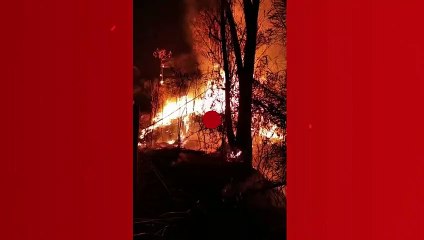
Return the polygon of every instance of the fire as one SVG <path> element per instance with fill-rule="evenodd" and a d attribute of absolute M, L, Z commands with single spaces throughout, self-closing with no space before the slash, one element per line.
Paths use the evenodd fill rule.
<path fill-rule="evenodd" d="M 278 127 L 276 125 L 272 125 L 270 130 L 267 129 L 262 127 L 259 130 L 259 134 L 262 136 L 272 140 L 282 140 L 284 139 L 282 134 L 278 132 Z"/>
<path fill-rule="evenodd" d="M 222 114 L 225 108 L 225 92 L 214 80 L 209 80 L 205 89 L 204 94 L 195 96 L 194 91 L 189 92 L 189 94 L 175 98 L 170 98 L 166 99 L 162 109 L 152 118 L 153 125 L 141 130 L 139 138 L 144 139 L 148 133 L 152 132 L 155 129 L 171 125 L 176 120 L 181 119 L 183 126 L 181 134 L 182 141 L 185 137 L 185 136 L 189 131 L 191 123 L 190 122 L 190 116 L 194 115 L 201 116 L 206 112 L 212 110 Z M 172 141 L 169 139 L 168 143 Z"/>
<path fill-rule="evenodd" d="M 219 113 L 223 113 L 225 106 L 225 92 L 223 89 L 219 89 L 213 81 L 208 81 L 208 88 L 203 97 L 197 98 L 199 96 L 194 96 L 191 94 L 174 99 L 167 99 L 162 110 L 153 118 L 153 123 L 159 123 L 160 126 L 166 126 L 170 125 L 173 120 L 183 117 L 185 123 L 188 123 L 188 116 L 192 114 L 200 115 L 207 111 L 214 110 Z"/>
<path fill-rule="evenodd" d="M 190 119 L 193 116 L 201 116 L 208 111 L 213 110 L 221 114 L 223 114 L 225 110 L 225 91 L 223 88 L 222 80 L 225 79 L 225 73 L 222 68 L 220 68 L 216 63 L 213 67 L 216 69 L 220 69 L 219 72 L 221 79 L 213 80 L 208 80 L 202 94 L 195 95 L 195 91 L 189 90 L 187 95 L 176 97 L 168 97 L 165 101 L 162 108 L 156 114 L 152 119 L 152 124 L 148 127 L 141 130 L 139 138 L 144 140 L 145 136 L 153 131 L 153 130 L 171 125 L 177 121 L 181 121 L 181 127 L 179 128 L 180 139 L 184 144 L 188 139 L 188 135 L 191 129 L 194 125 Z M 279 141 L 283 140 L 283 135 L 275 124 L 267 127 L 259 127 L 259 136 L 267 138 L 274 141 Z M 176 139 L 169 139 L 164 141 L 171 145 L 176 143 Z M 234 104 L 238 102 L 237 98 L 233 96 L 231 102 Z"/>

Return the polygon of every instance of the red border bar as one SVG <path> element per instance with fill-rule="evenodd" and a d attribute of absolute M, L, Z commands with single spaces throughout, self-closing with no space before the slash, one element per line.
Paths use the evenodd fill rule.
<path fill-rule="evenodd" d="M 297 0 L 288 2 L 288 58 L 289 74 L 288 97 L 288 240 L 313 239 L 386 239 L 424 239 L 424 195 L 423 174 L 424 156 L 422 136 L 424 132 L 422 108 L 424 92 L 424 71 L 423 32 L 419 29 L 423 22 L 422 13 L 423 5 L 422 1 L 406 1 L 393 3 L 385 1 L 313 1 Z"/>
<path fill-rule="evenodd" d="M 98 0 L 55 1 L 51 0 L 32 1 L 24 0 L 2 2 L 1 13 L 1 84 L 0 91 L 2 142 L 0 146 L 1 182 L 0 239 L 15 240 L 29 239 L 34 240 L 132 239 L 132 129 L 132 1 Z"/>

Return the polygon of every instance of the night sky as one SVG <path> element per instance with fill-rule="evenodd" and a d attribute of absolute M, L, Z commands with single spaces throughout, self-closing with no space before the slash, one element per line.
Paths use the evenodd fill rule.
<path fill-rule="evenodd" d="M 158 60 L 153 57 L 153 51 L 157 48 L 164 48 L 172 51 L 174 56 L 184 53 L 191 53 L 191 47 L 186 36 L 186 31 L 184 26 L 186 25 L 185 16 L 186 12 L 184 0 L 134 0 L 134 11 L 133 15 L 134 19 L 133 40 L 134 48 L 134 65 L 140 69 L 141 77 L 146 78 L 151 78 L 159 76 L 159 65 Z"/>

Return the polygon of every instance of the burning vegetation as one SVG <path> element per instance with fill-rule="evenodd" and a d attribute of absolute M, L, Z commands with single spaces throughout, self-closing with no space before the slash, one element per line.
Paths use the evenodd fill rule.
<path fill-rule="evenodd" d="M 141 172 L 151 167 L 160 180 L 169 195 L 177 195 L 182 193 L 172 193 L 162 176 L 156 171 L 172 172 L 178 176 L 168 181 L 192 189 L 198 183 L 203 186 L 192 193 L 197 202 L 207 199 L 198 194 L 206 189 L 217 189 L 211 196 L 220 195 L 219 201 L 226 204 L 247 199 L 244 204 L 251 204 L 260 209 L 270 205 L 279 208 L 285 208 L 286 165 L 286 90 L 287 76 L 285 50 L 286 42 L 285 15 L 285 0 L 227 0 L 205 1 L 188 0 L 191 6 L 187 16 L 187 34 L 192 41 L 193 54 L 175 55 L 167 49 L 157 49 L 153 54 L 152 60 L 156 60 L 158 64 L 158 78 L 145 82 L 143 90 L 150 98 L 150 109 L 139 116 L 138 149 L 143 154 L 143 158 L 152 161 L 151 166 L 144 167 Z M 202 120 L 203 116 L 211 110 L 220 114 L 222 121 L 221 125 L 213 129 L 206 128 Z M 214 181 L 213 186 L 204 187 Z"/>
<path fill-rule="evenodd" d="M 152 112 L 141 115 L 139 142 L 139 149 L 163 147 L 169 145 L 211 153 L 222 150 L 229 161 L 242 157 L 244 161 L 251 162 L 252 167 L 258 169 L 270 180 L 285 184 L 286 146 L 286 84 L 285 31 L 285 15 L 278 15 L 285 3 L 283 0 L 280 7 L 276 8 L 278 1 L 271 0 L 257 1 L 228 1 L 224 0 L 192 5 L 194 9 L 188 17 L 189 33 L 192 38 L 195 60 L 191 57 L 172 56 L 171 51 L 159 49 L 152 54 L 158 61 L 158 78 L 151 81 L 146 91 L 150 92 Z M 206 129 L 201 121 L 203 114 L 212 110 L 219 112 L 224 120 L 222 125 L 216 129 Z M 245 135 L 247 127 L 251 130 Z"/>

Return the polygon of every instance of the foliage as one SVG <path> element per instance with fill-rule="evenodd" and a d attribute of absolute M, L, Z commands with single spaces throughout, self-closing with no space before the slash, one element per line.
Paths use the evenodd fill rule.
<path fill-rule="evenodd" d="M 252 136 L 257 135 L 261 128 L 276 132 L 283 141 L 278 143 L 267 143 L 267 139 L 255 142 L 255 167 L 274 171 L 279 173 L 266 175 L 278 175 L 280 180 L 285 178 L 285 157 L 276 158 L 277 155 L 285 155 L 286 101 L 286 69 L 280 62 L 276 64 L 277 58 L 274 50 L 285 45 L 286 18 L 285 11 L 285 0 L 272 0 L 272 7 L 260 13 L 258 19 L 258 27 L 255 47 L 256 53 L 252 95 Z M 192 22 L 192 35 L 194 39 L 194 46 L 203 67 L 203 73 L 210 71 L 210 66 L 217 64 L 223 69 L 223 55 L 222 34 L 220 27 L 222 23 L 219 12 L 221 6 L 215 5 L 201 10 Z M 244 6 L 242 1 L 223 1 L 229 4 L 234 22 L 236 37 L 228 37 L 232 35 L 230 23 L 225 25 L 225 44 L 229 61 L 228 74 L 231 85 L 229 93 L 233 98 L 239 98 L 240 91 L 236 51 L 237 43 L 240 50 L 245 49 L 247 36 Z M 238 101 L 231 101 L 231 118 L 234 126 L 238 125 Z M 241 57 L 244 58 L 245 51 L 241 51 Z"/>

